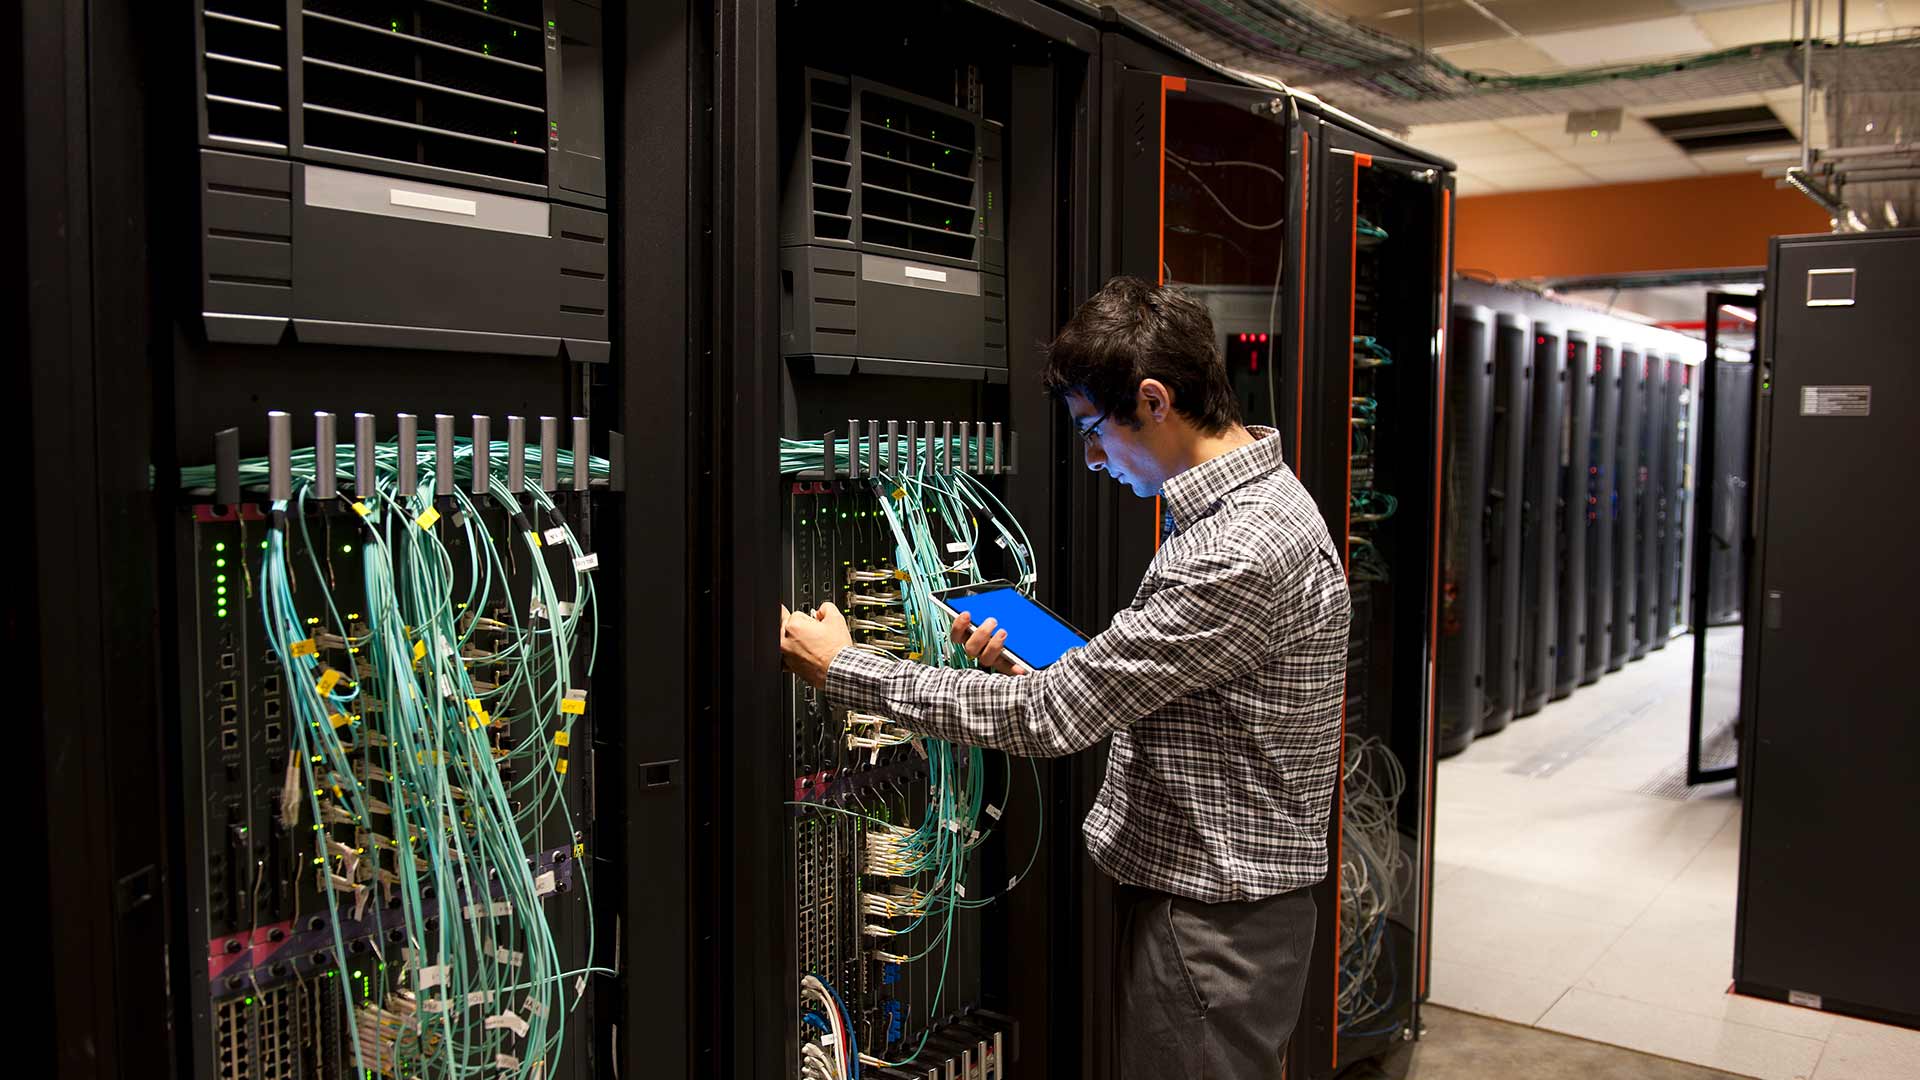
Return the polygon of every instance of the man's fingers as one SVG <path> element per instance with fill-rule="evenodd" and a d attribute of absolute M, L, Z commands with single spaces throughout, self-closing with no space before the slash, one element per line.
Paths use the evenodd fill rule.
<path fill-rule="evenodd" d="M 964 645 L 964 650 L 969 657 L 979 660 L 997 628 L 997 620 L 990 617 L 972 631 Z"/>
<path fill-rule="evenodd" d="M 950 638 L 953 643 L 964 645 L 972 625 L 970 612 L 961 612 L 954 621 L 950 629 Z"/>
<path fill-rule="evenodd" d="M 844 617 L 837 607 L 830 601 L 823 603 L 816 612 L 816 618 L 821 622 L 840 621 L 844 622 Z"/>
<path fill-rule="evenodd" d="M 1005 631 L 1001 630 L 992 635 L 978 657 L 981 666 L 991 669 L 997 668 L 1004 652 L 1004 643 L 1007 636 Z"/>

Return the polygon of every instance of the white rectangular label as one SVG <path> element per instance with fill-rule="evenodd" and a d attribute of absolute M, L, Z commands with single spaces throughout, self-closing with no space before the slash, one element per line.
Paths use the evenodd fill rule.
<path fill-rule="evenodd" d="M 903 269 L 904 276 L 912 278 L 945 283 L 949 278 L 945 271 L 919 267 L 907 264 Z"/>
<path fill-rule="evenodd" d="M 389 201 L 391 205 L 471 216 L 476 216 L 478 207 L 475 201 L 394 188 L 389 190 Z"/>
<path fill-rule="evenodd" d="M 422 968 L 418 971 L 416 979 L 416 988 L 421 991 L 442 985 L 445 974 L 445 967 L 436 965 Z"/>
<path fill-rule="evenodd" d="M 1813 386 L 1802 387 L 1799 413 L 1803 416 L 1866 417 L 1870 415 L 1872 387 L 1867 385 L 1835 385 Z"/>
<path fill-rule="evenodd" d="M 1790 991 L 1788 995 L 1789 1003 L 1793 1005 L 1815 1009 L 1823 1009 L 1823 1000 L 1821 995 L 1798 991 Z"/>
<path fill-rule="evenodd" d="M 967 554 L 971 549 L 969 545 L 963 542 L 956 541 L 946 544 L 946 551 L 950 554 Z"/>
<path fill-rule="evenodd" d="M 550 870 L 539 874 L 534 880 L 534 889 L 537 896 L 544 896 L 556 891 L 556 880 L 554 871 Z"/>
<path fill-rule="evenodd" d="M 511 1030 L 521 1038 L 525 1038 L 530 1025 L 513 1011 L 509 1010 L 500 1014 L 487 1017 L 484 1022 L 484 1028 L 489 1030 L 498 1029 L 504 1029 Z"/>
<path fill-rule="evenodd" d="M 589 553 L 573 560 L 573 564 L 576 570 L 582 572 L 590 571 L 598 566 L 598 553 Z"/>
<path fill-rule="evenodd" d="M 564 527 L 556 526 L 545 530 L 544 539 L 547 544 L 552 545 L 564 544 L 568 534 Z"/>

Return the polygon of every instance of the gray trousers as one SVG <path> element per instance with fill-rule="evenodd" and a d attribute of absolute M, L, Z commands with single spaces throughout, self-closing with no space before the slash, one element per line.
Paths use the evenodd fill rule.
<path fill-rule="evenodd" d="M 1305 888 L 1252 902 L 1209 904 L 1130 886 L 1118 886 L 1115 1027 L 1118 1074 L 1123 1080 L 1279 1080 L 1286 1046 L 1300 1011 L 1316 923 L 1316 905 Z"/>

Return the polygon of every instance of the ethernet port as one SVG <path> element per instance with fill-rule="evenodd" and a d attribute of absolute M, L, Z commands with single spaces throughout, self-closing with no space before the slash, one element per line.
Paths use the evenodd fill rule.
<path fill-rule="evenodd" d="M 239 713 L 236 705 L 230 704 L 220 706 L 220 723 L 224 726 L 231 726 L 237 723 Z"/>
<path fill-rule="evenodd" d="M 269 699 L 263 703 L 263 709 L 265 718 L 271 720 L 279 718 L 281 714 L 281 702 L 277 699 Z"/>
<path fill-rule="evenodd" d="M 267 675 L 263 680 L 262 685 L 263 693 L 270 695 L 277 695 L 280 691 L 281 680 L 279 674 Z"/>
<path fill-rule="evenodd" d="M 223 731 L 221 738 L 222 749 L 226 751 L 237 751 L 240 745 L 240 736 L 238 732 L 233 730 Z"/>
<path fill-rule="evenodd" d="M 270 723 L 265 726 L 265 739 L 270 744 L 279 743 L 283 737 L 283 730 L 282 725 L 275 723 Z"/>
<path fill-rule="evenodd" d="M 237 660 L 235 653 L 229 651 L 221 654 L 218 661 L 219 667 L 223 670 L 231 670 L 235 668 Z"/>

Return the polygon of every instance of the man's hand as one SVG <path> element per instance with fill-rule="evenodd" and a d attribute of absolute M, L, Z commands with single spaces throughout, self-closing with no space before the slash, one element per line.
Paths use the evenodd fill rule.
<path fill-rule="evenodd" d="M 1022 675 L 1030 673 L 1030 669 L 1015 662 L 1004 654 L 1007 633 L 1003 630 L 996 630 L 996 619 L 990 618 L 977 627 L 973 626 L 970 613 L 962 611 L 951 625 L 950 637 L 953 642 L 961 645 L 968 656 L 977 661 L 980 667 L 1009 675 Z"/>
<path fill-rule="evenodd" d="M 852 644 L 851 634 L 844 617 L 831 602 L 822 605 L 815 613 L 791 612 L 783 605 L 781 609 L 781 650 L 784 669 L 793 673 L 815 688 L 824 688 L 831 664 L 840 651 Z"/>

